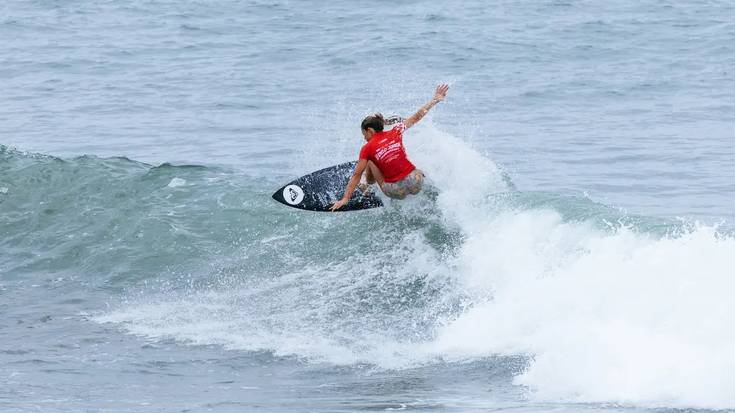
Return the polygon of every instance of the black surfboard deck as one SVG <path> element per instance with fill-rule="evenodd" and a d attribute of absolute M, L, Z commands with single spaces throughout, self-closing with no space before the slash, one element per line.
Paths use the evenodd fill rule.
<path fill-rule="evenodd" d="M 353 161 L 326 168 L 316 171 L 290 182 L 277 190 L 271 197 L 277 201 L 285 205 L 295 208 L 312 211 L 329 211 L 330 206 L 342 197 L 347 184 L 354 171 L 357 162 Z M 381 199 L 376 196 L 374 192 L 364 193 L 357 187 L 348 203 L 337 211 L 341 212 L 367 209 L 383 206 Z"/>

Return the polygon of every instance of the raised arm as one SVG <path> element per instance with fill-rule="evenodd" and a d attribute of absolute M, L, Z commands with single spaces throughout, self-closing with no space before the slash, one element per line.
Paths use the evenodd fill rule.
<path fill-rule="evenodd" d="M 330 211 L 334 211 L 340 208 L 348 202 L 352 194 L 359 183 L 361 177 L 363 173 L 367 166 L 367 159 L 360 159 L 357 164 L 354 172 L 348 183 L 343 196 L 341 199 L 334 203 L 330 209 Z"/>
<path fill-rule="evenodd" d="M 431 108 L 444 99 L 449 88 L 448 84 L 440 84 L 436 89 L 435 93 L 433 97 L 429 102 L 422 106 L 419 110 L 404 121 L 405 128 L 409 128 L 421 120 L 428 112 Z"/>

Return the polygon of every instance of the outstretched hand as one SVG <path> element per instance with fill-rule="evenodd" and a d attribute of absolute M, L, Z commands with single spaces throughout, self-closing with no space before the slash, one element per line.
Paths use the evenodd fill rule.
<path fill-rule="evenodd" d="M 437 101 L 441 101 L 445 98 L 449 88 L 449 84 L 440 84 L 436 89 L 433 99 L 433 100 Z"/>

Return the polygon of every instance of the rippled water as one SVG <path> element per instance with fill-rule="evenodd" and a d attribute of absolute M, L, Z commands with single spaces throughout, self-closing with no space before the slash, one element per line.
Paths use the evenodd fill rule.
<path fill-rule="evenodd" d="M 730 269 L 735 263 L 731 202 L 734 196 L 735 6 L 728 2 L 483 2 L 445 3 L 187 2 L 130 0 L 89 2 L 11 1 L 0 7 L 0 342 L 0 405 L 4 411 L 323 411 L 390 410 L 482 411 L 491 409 L 558 410 L 734 409 L 735 387 Z M 368 112 L 407 115 L 430 97 L 436 82 L 450 82 L 449 98 L 405 137 L 409 154 L 440 190 L 437 200 L 422 197 L 364 213 L 330 215 L 301 213 L 274 204 L 269 194 L 287 180 L 318 168 L 354 159 L 362 142 L 357 123 Z"/>

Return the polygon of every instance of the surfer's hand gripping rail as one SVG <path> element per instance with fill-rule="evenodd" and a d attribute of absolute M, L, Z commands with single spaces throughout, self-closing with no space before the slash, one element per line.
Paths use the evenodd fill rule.
<path fill-rule="evenodd" d="M 359 183 L 362 175 L 367 166 L 368 161 L 364 159 L 360 159 L 357 164 L 354 172 L 352 176 L 349 181 L 344 194 L 342 198 L 336 202 L 330 207 L 330 211 L 334 211 L 337 210 L 346 204 L 349 200 L 352 194 Z"/>

